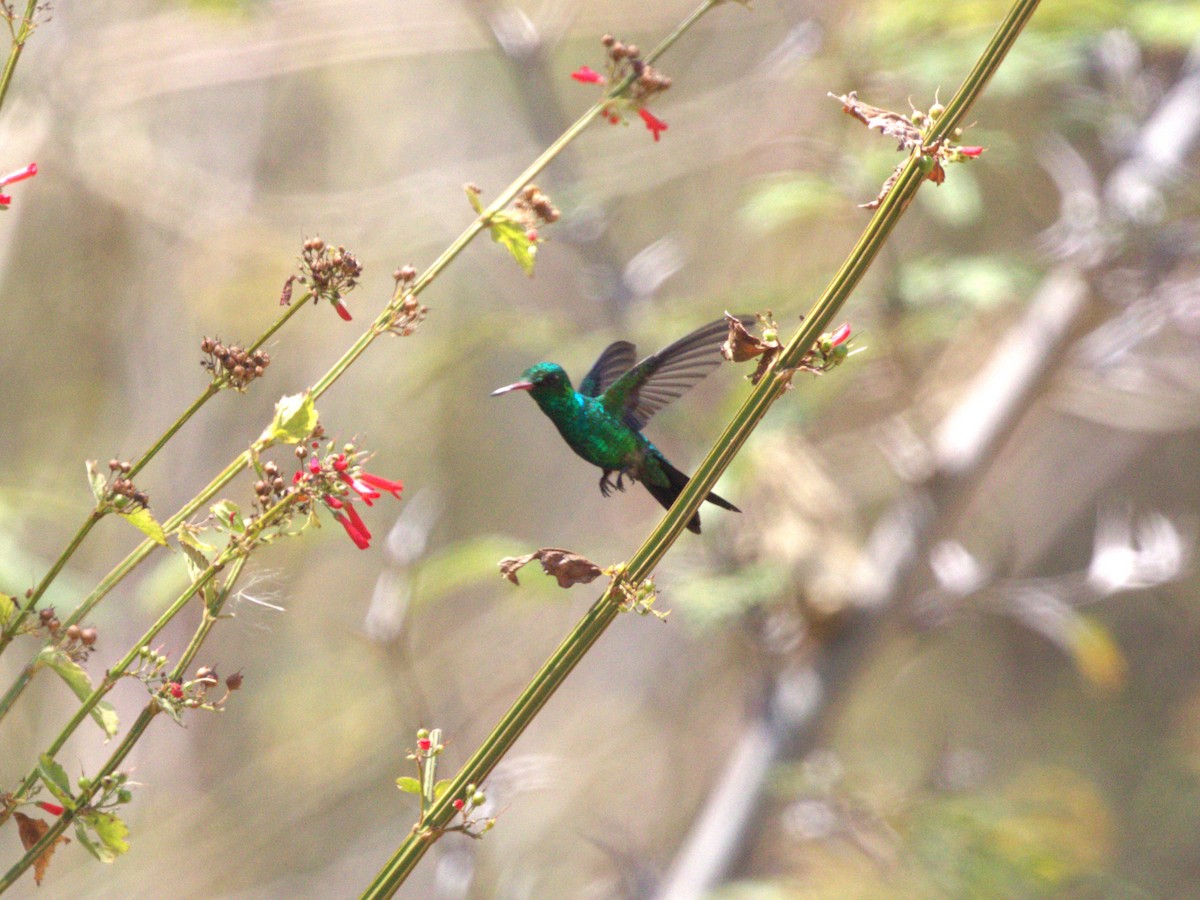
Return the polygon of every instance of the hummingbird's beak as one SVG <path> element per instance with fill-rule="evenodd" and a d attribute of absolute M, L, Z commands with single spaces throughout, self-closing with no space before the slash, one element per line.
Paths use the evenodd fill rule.
<path fill-rule="evenodd" d="M 500 388 L 492 392 L 490 396 L 495 397 L 510 392 L 519 390 L 528 391 L 532 389 L 534 385 L 531 382 L 521 381 Z"/>

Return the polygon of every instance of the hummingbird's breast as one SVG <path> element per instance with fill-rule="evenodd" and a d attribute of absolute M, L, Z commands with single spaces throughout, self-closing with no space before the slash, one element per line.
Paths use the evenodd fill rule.
<path fill-rule="evenodd" d="M 641 469 L 640 463 L 648 443 L 641 434 L 624 422 L 609 414 L 597 399 L 577 394 L 578 401 L 572 414 L 556 422 L 563 437 L 577 454 L 592 464 L 611 470 L 627 469 L 634 475 Z"/>

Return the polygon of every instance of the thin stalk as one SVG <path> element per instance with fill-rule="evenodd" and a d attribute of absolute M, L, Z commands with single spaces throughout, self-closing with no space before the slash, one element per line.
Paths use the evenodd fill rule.
<path fill-rule="evenodd" d="M 0 654 L 2 654 L 20 627 L 92 529 L 107 514 L 99 505 L 91 510 L 73 539 L 25 601 L 15 617 L 0 630 Z M 132 478 L 146 466 L 178 431 L 213 397 L 222 390 L 223 382 L 215 381 L 208 385 L 192 403 L 131 466 L 125 477 Z M 312 295 L 308 292 L 296 301 L 279 316 L 248 349 L 250 353 L 260 347 L 280 329 Z M 13 692 L 15 684 L 0 702 L 0 719 L 6 713 L 12 701 L 5 702 Z M 82 615 L 78 610 L 67 620 L 66 625 L 74 624 Z M 18 679 L 32 677 L 32 671 L 27 666 Z M 173 530 L 180 522 L 176 522 L 172 525 L 164 525 L 165 531 Z M 24 689 L 22 684 L 12 699 Z M 88 606 L 84 613 L 92 607 Z"/>
<path fill-rule="evenodd" d="M 752 391 L 666 515 L 627 564 L 624 578 L 636 585 L 649 576 L 775 400 L 787 389 L 793 370 L 848 299 L 925 178 L 916 158 L 910 160 L 847 258 L 778 359 L 774 369 Z M 452 801 L 463 796 L 467 783 L 482 784 L 491 771 L 618 614 L 622 588 L 615 580 L 562 642 L 456 776 L 418 828 L 405 839 L 362 894 L 363 900 L 391 897 L 456 814 Z M 930 137 L 931 143 L 950 134 L 990 79 L 1038 5 L 1039 0 L 1016 0 L 980 59 L 943 114 Z"/>
<path fill-rule="evenodd" d="M 141 712 L 108 759 L 92 777 L 93 786 L 76 797 L 76 809 L 67 809 L 50 825 L 48 830 L 0 880 L 0 894 L 7 890 L 67 828 L 76 817 L 80 808 L 85 808 L 96 791 L 100 789 L 102 780 L 115 773 L 162 708 L 152 699 Z M 175 682 L 181 681 L 219 616 L 220 612 L 240 575 L 248 557 L 240 556 L 232 565 L 219 595 L 211 606 L 206 606 L 202 620 L 188 645 L 168 679 Z M 31 780 L 23 789 L 33 785 Z"/>
<path fill-rule="evenodd" d="M 25 12 L 20 26 L 13 33 L 12 44 L 9 55 L 2 73 L 0 73 L 0 107 L 2 107 L 16 67 L 24 46 L 34 27 L 33 17 L 36 11 L 37 0 L 28 0 Z M 11 19 L 8 26 L 12 28 Z"/>

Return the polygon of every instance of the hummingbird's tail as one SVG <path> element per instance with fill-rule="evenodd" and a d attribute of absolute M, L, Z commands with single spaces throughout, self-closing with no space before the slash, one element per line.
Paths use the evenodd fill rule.
<path fill-rule="evenodd" d="M 668 479 L 668 485 L 658 485 L 643 481 L 646 488 L 663 507 L 669 509 L 689 481 L 689 477 L 672 466 L 659 452 L 656 457 Z M 711 492 L 706 497 L 707 501 L 722 508 L 735 512 L 741 512 L 738 508 L 717 494 Z M 695 513 L 687 524 L 688 529 L 698 535 L 701 531 L 699 514 Z"/>

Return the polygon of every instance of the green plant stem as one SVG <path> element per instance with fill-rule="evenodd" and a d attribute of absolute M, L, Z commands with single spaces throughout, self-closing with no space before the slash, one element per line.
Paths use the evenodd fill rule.
<path fill-rule="evenodd" d="M 636 585 L 649 576 L 772 404 L 789 387 L 792 369 L 800 362 L 845 303 L 924 180 L 917 158 L 910 160 L 840 269 L 805 318 L 802 326 L 782 352 L 772 372 L 755 387 L 666 515 L 627 564 L 624 577 Z M 565 639 L 462 768 L 425 818 L 423 827 L 409 834 L 362 894 L 364 900 L 391 897 L 454 816 L 453 799 L 462 797 L 467 783 L 481 784 L 491 771 L 618 614 L 621 590 L 615 580 Z M 1017 0 L 929 137 L 931 142 L 950 135 L 978 96 L 1037 7 L 1039 0 Z"/>
<path fill-rule="evenodd" d="M 33 611 L 42 597 L 93 528 L 107 514 L 98 506 L 91 510 L 77 533 L 18 611 L 16 616 L 0 630 L 0 654 L 2 654 L 25 620 Z M 222 390 L 222 382 L 211 382 L 183 413 L 164 431 L 150 448 L 133 464 L 125 477 L 134 478 L 175 435 L 208 401 Z M 252 352 L 260 347 L 276 333 L 313 295 L 307 292 L 279 316 L 247 350 Z M 27 666 L 18 678 L 18 682 L 25 679 L 10 700 L 13 688 L 0 701 L 0 720 L 36 670 Z M 85 604 L 67 620 L 66 625 L 74 624 L 92 608 Z M 179 522 L 163 527 L 168 532 L 178 526 Z"/>
<path fill-rule="evenodd" d="M 6 891 L 70 825 L 80 810 L 88 805 L 96 791 L 100 790 L 102 780 L 115 773 L 154 719 L 163 710 L 153 698 L 141 712 L 108 759 L 92 777 L 92 787 L 76 796 L 76 808 L 65 810 L 49 827 L 48 831 L 0 879 L 0 893 Z M 201 622 L 167 680 L 180 683 L 217 619 L 240 575 L 248 557 L 243 554 L 233 562 L 218 596 L 212 604 L 206 606 Z M 22 785 L 22 791 L 27 791 L 36 779 L 36 773 Z"/>
<path fill-rule="evenodd" d="M 24 15 L 21 24 L 13 34 L 11 50 L 3 71 L 0 75 L 0 107 L 2 107 L 14 74 L 16 66 L 24 46 L 34 27 L 33 17 L 35 13 L 38 0 L 28 0 Z"/>

